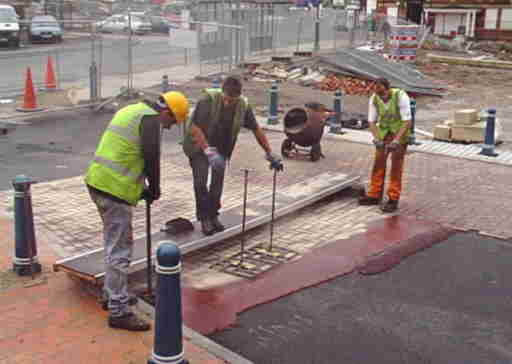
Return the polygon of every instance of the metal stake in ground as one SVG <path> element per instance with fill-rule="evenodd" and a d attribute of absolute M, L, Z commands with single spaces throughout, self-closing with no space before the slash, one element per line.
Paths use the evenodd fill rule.
<path fill-rule="evenodd" d="M 242 222 L 241 243 L 241 250 L 239 266 L 243 269 L 243 264 L 245 249 L 245 235 L 246 213 L 247 195 L 248 179 L 249 169 L 243 169 L 244 173 L 244 188 L 243 207 Z"/>
<path fill-rule="evenodd" d="M 152 299 L 152 266 L 151 262 L 152 252 L 151 227 L 151 203 L 146 199 L 146 232 L 147 242 L 146 246 L 147 250 L 147 290 L 148 298 Z"/>
<path fill-rule="evenodd" d="M 273 181 L 272 204 L 271 212 L 270 233 L 269 251 L 272 251 L 273 245 L 273 239 L 274 225 L 275 207 L 276 187 L 277 174 L 278 170 L 274 168 Z"/>

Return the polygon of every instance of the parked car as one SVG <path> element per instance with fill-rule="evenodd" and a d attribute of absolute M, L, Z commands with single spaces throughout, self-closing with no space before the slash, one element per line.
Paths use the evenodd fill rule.
<path fill-rule="evenodd" d="M 161 16 L 150 16 L 149 18 L 152 26 L 152 30 L 153 32 L 162 33 L 168 34 L 170 29 L 176 29 L 177 25 L 171 22 L 170 20 L 165 17 Z"/>
<path fill-rule="evenodd" d="M 151 32 L 152 28 L 151 23 L 146 17 L 138 15 L 132 14 L 130 16 L 127 14 L 117 14 L 95 24 L 99 31 L 107 33 L 122 32 L 127 32 L 130 28 L 130 21 L 131 23 L 131 30 L 135 33 L 139 34 L 143 34 Z"/>
<path fill-rule="evenodd" d="M 13 7 L 9 5 L 0 5 L 0 42 L 18 48 L 20 43 L 20 30 L 19 19 L 17 14 Z"/>
<path fill-rule="evenodd" d="M 63 33 L 62 29 L 60 25 L 54 17 L 50 15 L 41 15 L 39 16 L 35 16 L 33 17 L 29 26 L 29 34 L 31 42 L 40 41 L 45 41 L 62 42 L 63 37 Z"/>

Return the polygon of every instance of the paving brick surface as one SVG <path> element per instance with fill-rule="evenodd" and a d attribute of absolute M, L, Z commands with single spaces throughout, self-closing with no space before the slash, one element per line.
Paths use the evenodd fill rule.
<path fill-rule="evenodd" d="M 511 202 L 512 192 L 506 183 L 512 175 L 512 169 L 508 166 L 415 152 L 409 154 L 406 161 L 404 190 L 401 205 L 401 213 L 421 216 L 464 229 L 474 229 L 506 238 L 512 237 L 512 226 L 506 220 L 512 211 Z M 33 185 L 33 201 L 37 235 L 42 234 L 60 257 L 66 257 L 101 247 L 101 223 L 95 207 L 91 202 L 81 176 L 68 179 Z M 368 145 L 325 138 L 322 143 L 326 158 L 314 164 L 305 158 L 285 161 L 285 172 L 278 176 L 278 186 L 286 186 L 329 170 L 343 173 L 360 175 L 367 180 L 373 157 L 373 149 Z M 191 171 L 179 145 L 163 147 L 162 172 L 162 197 L 152 208 L 153 229 L 159 229 L 165 221 L 178 216 L 194 218 L 194 199 L 192 187 Z M 223 207 L 235 206 L 242 203 L 243 193 L 243 173 L 240 168 L 250 168 L 248 193 L 249 199 L 270 193 L 272 188 L 272 175 L 251 133 L 244 133 L 240 137 L 237 149 L 227 171 Z M 332 236 L 344 233 L 338 224 L 328 224 L 332 212 L 313 216 L 309 222 L 303 222 L 301 226 L 327 226 L 324 233 Z M 139 237 L 145 234 L 145 206 L 141 203 L 135 210 L 134 219 L 135 235 Z M 12 192 L 5 191 L 0 194 L 0 208 L 4 211 L 12 210 Z M 267 132 L 274 150 L 278 151 L 284 135 L 278 132 Z M 296 233 L 294 239 L 303 235 Z"/>
<path fill-rule="evenodd" d="M 10 252 L 14 245 L 12 238 L 12 220 L 0 217 L 0 315 L 2 323 L 0 330 L 0 364 L 11 364 L 107 363 L 112 364 L 146 363 L 149 358 L 153 347 L 153 331 L 142 333 L 135 333 L 119 330 L 113 330 L 107 327 L 107 313 L 101 309 L 95 298 L 63 273 L 52 273 L 48 268 L 57 258 L 49 250 L 45 241 L 40 239 L 40 247 L 44 253 L 40 255 L 40 260 L 43 265 L 43 274 L 37 276 L 34 281 L 29 277 L 19 277 L 8 271 L 12 264 Z M 226 362 L 214 356 L 185 337 L 184 344 L 185 357 L 192 363 L 211 364 L 221 364 Z"/>

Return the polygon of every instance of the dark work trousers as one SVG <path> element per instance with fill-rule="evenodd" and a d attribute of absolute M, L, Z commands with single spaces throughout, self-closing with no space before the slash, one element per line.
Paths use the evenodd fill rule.
<path fill-rule="evenodd" d="M 190 165 L 193 173 L 193 181 L 196 205 L 196 214 L 197 220 L 203 220 L 206 218 L 217 216 L 220 208 L 224 181 L 225 169 L 217 170 L 212 170 L 210 185 L 207 187 L 210 167 L 206 156 L 203 152 L 195 154 L 189 158 Z"/>

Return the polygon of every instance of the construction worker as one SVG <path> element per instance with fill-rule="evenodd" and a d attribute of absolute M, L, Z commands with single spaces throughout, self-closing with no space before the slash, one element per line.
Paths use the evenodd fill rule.
<path fill-rule="evenodd" d="M 87 171 L 85 179 L 91 198 L 97 207 L 104 226 L 105 275 L 104 288 L 104 298 L 108 300 L 109 317 L 108 322 L 110 327 L 135 331 L 145 331 L 150 329 L 150 325 L 131 311 L 128 304 L 135 304 L 136 299 L 128 294 L 128 270 L 131 261 L 133 248 L 132 209 L 142 198 L 149 204 L 160 198 L 160 150 L 162 129 L 169 129 L 175 124 L 182 123 L 188 118 L 189 102 L 183 94 L 173 91 L 162 94 L 155 103 L 147 100 L 121 108 L 114 116 L 102 136 L 93 159 Z"/>
<path fill-rule="evenodd" d="M 226 161 L 230 159 L 241 127 L 252 130 L 257 141 L 264 151 L 266 159 L 270 162 L 270 167 L 279 171 L 283 169 L 281 158 L 273 153 L 266 137 L 256 120 L 252 109 L 247 100 L 242 94 L 242 84 L 239 78 L 232 76 L 225 78 L 221 89 L 204 89 L 204 95 L 199 101 L 192 116 L 187 122 L 184 131 L 183 149 L 189 160 L 193 175 L 193 182 L 196 206 L 196 217 L 201 223 L 202 232 L 207 236 L 225 230 L 218 218 L 223 189 Z M 210 185 L 207 184 L 210 166 L 212 171 Z"/>
<path fill-rule="evenodd" d="M 406 92 L 400 89 L 391 88 L 388 80 L 380 77 L 376 82 L 376 91 L 370 98 L 368 119 L 371 132 L 373 136 L 373 142 L 376 148 L 375 159 L 371 175 L 370 185 L 366 195 L 359 199 L 359 205 L 376 205 L 381 203 L 385 181 L 387 159 L 390 152 L 392 163 L 387 202 L 381 206 L 382 212 L 394 212 L 398 207 L 402 186 L 402 174 L 410 130 L 411 118 L 410 100 Z"/>

